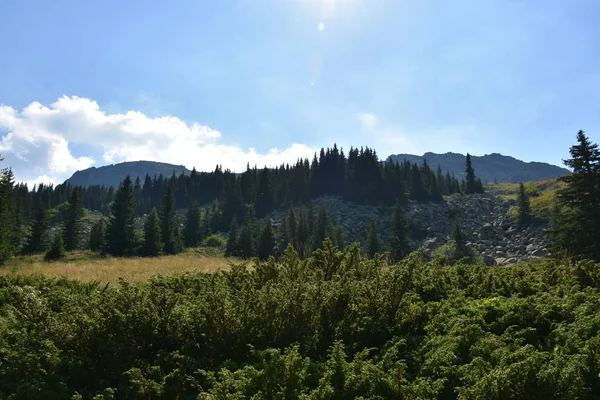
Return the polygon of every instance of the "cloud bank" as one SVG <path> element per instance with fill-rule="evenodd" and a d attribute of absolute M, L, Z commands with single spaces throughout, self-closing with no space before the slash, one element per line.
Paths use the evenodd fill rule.
<path fill-rule="evenodd" d="M 0 153 L 5 158 L 4 165 L 13 167 L 17 180 L 32 183 L 47 182 L 60 183 L 77 171 L 95 165 L 125 161 L 149 160 L 171 163 L 201 170 L 212 170 L 218 163 L 234 171 L 243 171 L 247 164 L 260 166 L 276 166 L 286 162 L 293 163 L 299 158 L 311 157 L 315 150 L 303 144 L 293 144 L 284 149 L 273 148 L 262 154 L 251 148 L 245 150 L 236 145 L 222 144 L 222 133 L 207 126 L 195 123 L 189 124 L 173 116 L 152 118 L 134 110 L 123 114 L 107 114 L 93 99 L 63 96 L 48 107 L 35 101 L 19 112 L 10 106 L 0 105 Z M 91 155 L 74 156 L 71 147 L 74 143 L 85 148 L 93 148 L 102 154 L 103 162 L 96 161 Z"/>

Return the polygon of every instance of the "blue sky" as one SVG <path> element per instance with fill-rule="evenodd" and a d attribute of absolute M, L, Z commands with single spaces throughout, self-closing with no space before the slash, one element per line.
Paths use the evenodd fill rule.
<path fill-rule="evenodd" d="M 394 153 L 457 152 L 480 155 L 497 152 L 525 160 L 561 164 L 579 129 L 584 129 L 594 142 L 600 140 L 600 2 L 595 0 L 549 1 L 499 0 L 477 1 L 343 0 L 101 1 L 51 1 L 1 0 L 0 25 L 2 60 L 0 66 L 0 151 L 22 181 L 62 181 L 77 169 L 124 160 L 152 159 L 210 170 L 217 162 L 237 170 L 249 162 L 269 165 L 294 159 L 335 142 L 344 147 L 367 145 L 376 149 L 382 158 Z"/>

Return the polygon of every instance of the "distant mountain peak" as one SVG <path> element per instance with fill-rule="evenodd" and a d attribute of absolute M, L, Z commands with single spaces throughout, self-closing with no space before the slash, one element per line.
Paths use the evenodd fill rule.
<path fill-rule="evenodd" d="M 73 186 L 86 186 L 100 185 L 117 187 L 124 178 L 128 175 L 134 180 L 138 175 L 142 181 L 147 173 L 152 177 L 157 176 L 161 174 L 165 177 L 169 177 L 174 173 L 179 176 L 181 173 L 188 174 L 192 172 L 182 165 L 175 165 L 166 163 L 150 161 L 129 161 L 98 167 L 93 167 L 76 172 L 64 182 Z"/>
<path fill-rule="evenodd" d="M 481 156 L 477 156 L 471 155 L 473 167 L 477 176 L 484 182 L 522 182 L 549 179 L 565 175 L 571 173 L 567 169 L 546 163 L 540 162 L 525 162 L 510 156 L 503 155 L 499 153 L 492 153 Z M 412 163 L 422 164 L 425 159 L 432 168 L 436 168 L 439 164 L 443 171 L 448 171 L 460 179 L 465 178 L 465 161 L 466 155 L 449 152 L 442 154 L 430 152 L 426 152 L 421 156 L 409 154 L 398 154 L 389 156 L 388 160 L 400 162 L 407 160 Z"/>

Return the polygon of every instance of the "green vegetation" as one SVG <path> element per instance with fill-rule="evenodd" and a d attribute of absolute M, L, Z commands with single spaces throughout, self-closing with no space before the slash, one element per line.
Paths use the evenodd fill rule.
<path fill-rule="evenodd" d="M 531 182 L 523 183 L 526 195 L 529 199 L 532 216 L 541 220 L 549 221 L 552 211 L 556 200 L 556 195 L 557 191 L 565 187 L 564 183 L 556 179 Z M 501 198 L 509 200 L 517 200 L 520 186 L 518 183 L 498 183 L 487 185 L 488 190 Z M 517 216 L 518 209 L 514 209 L 514 216 Z"/>
<path fill-rule="evenodd" d="M 530 223 L 532 219 L 531 209 L 530 204 L 529 197 L 526 192 L 523 183 L 519 183 L 519 190 L 517 200 L 517 204 L 518 208 L 517 213 L 517 220 L 519 224 L 524 225 Z"/>
<path fill-rule="evenodd" d="M 559 208 L 554 216 L 551 236 L 555 250 L 564 251 L 576 258 L 583 259 L 587 258 L 600 262 L 600 152 L 598 144 L 591 142 L 581 129 L 577 135 L 577 144 L 570 148 L 571 159 L 566 160 L 565 164 L 573 169 L 573 173 L 567 176 L 561 177 L 560 180 L 565 183 L 565 187 L 557 192 L 558 206 Z"/>
<path fill-rule="evenodd" d="M 66 254 L 65 245 L 63 239 L 63 235 L 61 230 L 58 230 L 52 243 L 50 247 L 44 256 L 44 261 L 56 261 L 65 258 Z"/>
<path fill-rule="evenodd" d="M 328 399 L 369 398 L 396 399 L 438 398 L 531 399 L 594 399 L 600 389 L 600 312 L 600 265 L 589 262 L 567 263 L 547 261 L 532 265 L 504 267 L 459 264 L 448 268 L 437 262 L 421 264 L 417 254 L 396 265 L 387 266 L 382 258 L 363 259 L 356 244 L 340 252 L 328 244 L 307 260 L 301 261 L 290 248 L 281 261 L 236 265 L 228 271 L 152 278 L 148 283 L 133 285 L 124 281 L 110 285 L 41 278 L 0 277 L 0 398 L 54 399 L 81 398 L 170 399 L 249 398 Z"/>

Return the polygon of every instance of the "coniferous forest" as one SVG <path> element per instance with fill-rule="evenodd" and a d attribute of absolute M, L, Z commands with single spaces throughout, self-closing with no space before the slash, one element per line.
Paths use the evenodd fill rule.
<path fill-rule="evenodd" d="M 600 149 L 580 130 L 565 162 L 573 171 L 562 180 L 552 212 L 550 235 L 554 257 L 502 267 L 482 266 L 470 250 L 457 218 L 449 244 L 453 252 L 424 262 L 423 250 L 410 248 L 410 222 L 404 213 L 406 203 L 440 201 L 452 193 L 466 196 L 484 191 L 467 155 L 465 183 L 429 165 L 381 163 L 373 149 L 351 149 L 347 156 L 335 146 L 295 165 L 269 169 L 250 168 L 238 175 L 218 167 L 212 173 L 194 171 L 190 176 L 126 178 L 118 188 L 51 186 L 40 185 L 31 191 L 16 181 L 10 169 L 3 169 L 0 184 L 0 264 L 19 254 L 43 254 L 49 264 L 85 247 L 105 256 L 123 257 L 172 255 L 203 244 L 223 247 L 224 254 L 238 258 L 228 270 L 155 277 L 146 282 L 134 283 L 122 280 L 115 284 L 12 274 L 0 275 L 0 399 L 549 399 L 600 399 Z M 365 248 L 346 242 L 342 229 L 330 219 L 323 204 L 315 208 L 310 200 L 326 195 L 337 196 L 351 202 L 392 206 L 393 212 L 387 227 L 371 222 Z M 525 226 L 534 223 L 526 191 L 519 188 L 517 223 Z M 84 237 L 82 219 L 92 210 L 100 213 L 88 237 Z M 273 210 L 284 210 L 285 217 L 277 228 L 268 217 Z M 389 242 L 379 241 L 378 230 L 389 230 Z M 135 224 L 145 214 L 142 227 Z"/>

